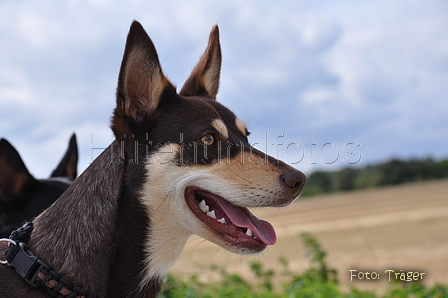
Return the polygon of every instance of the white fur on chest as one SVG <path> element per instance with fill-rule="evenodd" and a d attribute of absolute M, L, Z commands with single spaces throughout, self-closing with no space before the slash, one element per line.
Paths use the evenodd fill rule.
<path fill-rule="evenodd" d="M 185 220 L 185 212 L 190 212 L 185 209 L 183 196 L 184 190 L 182 187 L 177 187 L 176 182 L 178 173 L 178 169 L 172 160 L 179 148 L 177 145 L 165 145 L 157 152 L 148 158 L 146 168 L 148 172 L 148 180 L 144 185 L 141 198 L 143 204 L 147 207 L 150 218 L 150 226 L 148 230 L 148 239 L 145 247 L 146 257 L 145 261 L 146 265 L 146 270 L 142 275 L 141 287 L 148 283 L 151 279 L 163 277 L 175 263 L 179 257 L 188 239 L 192 233 L 183 227 L 189 223 L 180 224 Z"/>

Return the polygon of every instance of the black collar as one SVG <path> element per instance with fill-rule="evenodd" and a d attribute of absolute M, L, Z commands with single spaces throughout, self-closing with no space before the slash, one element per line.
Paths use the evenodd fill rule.
<path fill-rule="evenodd" d="M 0 242 L 9 242 L 9 247 L 5 253 L 6 261 L 0 261 L 1 264 L 6 264 L 11 267 L 15 268 L 15 270 L 30 286 L 38 288 L 41 287 L 46 288 L 50 295 L 62 298 L 92 298 L 82 289 L 63 277 L 63 275 L 53 270 L 53 268 L 31 252 L 26 245 L 33 229 L 33 223 L 27 222 L 25 225 L 11 233 L 10 239 L 0 239 Z"/>

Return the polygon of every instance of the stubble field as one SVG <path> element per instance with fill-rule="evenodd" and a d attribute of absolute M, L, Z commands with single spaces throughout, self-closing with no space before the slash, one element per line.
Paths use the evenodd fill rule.
<path fill-rule="evenodd" d="M 304 255 L 305 251 L 299 236 L 300 232 L 309 232 L 318 237 L 328 254 L 328 264 L 338 270 L 340 281 L 347 286 L 353 286 L 363 289 L 371 289 L 382 290 L 393 279 L 402 277 L 400 273 L 413 272 L 423 273 L 423 282 L 429 285 L 439 282 L 448 283 L 448 180 L 441 180 L 376 189 L 332 194 L 301 199 L 287 208 L 251 210 L 260 218 L 267 220 L 273 224 L 278 238 L 277 242 L 261 255 L 248 257 L 243 257 L 232 254 L 196 236 L 191 237 L 180 259 L 170 272 L 177 275 L 198 274 L 206 281 L 210 273 L 205 268 L 213 264 L 224 266 L 230 272 L 237 272 L 250 281 L 252 277 L 248 264 L 253 261 L 260 261 L 267 267 L 280 271 L 278 257 L 286 257 L 293 271 L 302 272 L 309 266 L 309 262 Z M 367 280 L 367 277 L 375 277 L 374 271 L 380 278 Z M 361 273 L 371 272 L 360 280 Z"/>

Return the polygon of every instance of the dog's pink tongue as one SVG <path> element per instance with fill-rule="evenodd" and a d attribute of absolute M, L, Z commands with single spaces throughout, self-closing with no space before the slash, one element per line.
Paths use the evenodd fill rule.
<path fill-rule="evenodd" d="M 268 222 L 260 219 L 253 215 L 249 210 L 238 207 L 224 200 L 223 200 L 218 203 L 234 225 L 243 228 L 250 228 L 254 233 L 261 241 L 267 245 L 272 245 L 276 243 L 276 236 L 275 231 L 272 225 Z"/>

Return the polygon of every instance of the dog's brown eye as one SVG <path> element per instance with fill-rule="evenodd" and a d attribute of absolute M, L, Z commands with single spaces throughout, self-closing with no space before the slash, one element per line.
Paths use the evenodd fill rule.
<path fill-rule="evenodd" d="M 201 138 L 201 140 L 204 144 L 208 145 L 212 145 L 214 142 L 214 137 L 212 135 L 208 134 Z"/>

